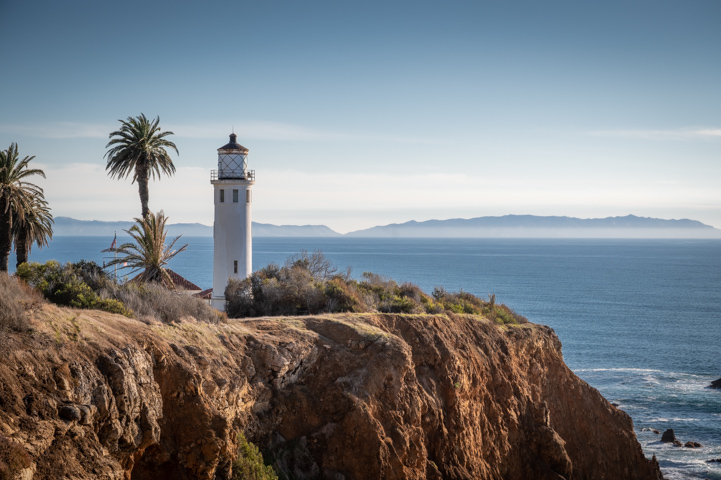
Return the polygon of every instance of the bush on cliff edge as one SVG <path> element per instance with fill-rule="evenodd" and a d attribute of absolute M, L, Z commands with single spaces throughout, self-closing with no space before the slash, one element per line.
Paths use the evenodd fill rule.
<path fill-rule="evenodd" d="M 243 280 L 231 279 L 225 291 L 227 315 L 232 318 L 350 312 L 363 313 L 374 312 L 420 314 L 435 314 L 444 312 L 482 315 L 501 324 L 527 323 L 526 319 L 504 305 L 497 305 L 493 294 L 487 302 L 467 292 L 451 293 L 439 286 L 429 296 L 416 285 L 409 283 L 398 284 L 394 280 L 366 271 L 360 280 L 351 279 L 350 270 L 340 273 L 319 251 L 309 254 L 305 251 L 288 259 L 283 267 L 272 263 Z"/>
<path fill-rule="evenodd" d="M 34 263 L 20 265 L 16 275 L 52 302 L 57 304 L 76 308 L 95 309 L 137 318 L 147 323 L 159 322 L 164 323 L 180 322 L 184 317 L 192 317 L 199 321 L 210 323 L 219 323 L 225 316 L 198 298 L 178 294 L 158 284 L 148 284 L 129 282 L 120 284 L 95 263 L 82 260 L 78 262 L 62 265 L 55 261 L 49 261 L 44 264 Z"/>
<path fill-rule="evenodd" d="M 128 316 L 133 316 L 120 301 L 113 299 L 101 298 L 91 286 L 99 287 L 107 281 L 104 271 L 93 262 L 82 261 L 63 265 L 56 261 L 49 261 L 44 264 L 34 262 L 20 264 L 15 275 L 40 292 L 49 300 L 54 303 L 75 308 L 103 310 L 112 313 L 116 313 Z"/>

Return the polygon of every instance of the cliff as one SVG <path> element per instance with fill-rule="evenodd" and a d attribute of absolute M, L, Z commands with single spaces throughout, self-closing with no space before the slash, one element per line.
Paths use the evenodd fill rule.
<path fill-rule="evenodd" d="M 240 431 L 273 458 L 274 464 L 287 478 L 362 479 L 661 479 L 657 464 L 645 458 L 633 432 L 631 419 L 570 371 L 563 362 L 559 340 L 550 328 L 536 325 L 501 327 L 477 316 L 344 314 L 311 317 L 267 318 L 210 325 L 189 321 L 174 325 L 147 325 L 115 315 L 45 306 L 34 312 L 32 333 L 0 333 L 0 436 L 20 454 L 29 453 L 30 464 L 17 478 L 60 479 L 227 479 Z"/>

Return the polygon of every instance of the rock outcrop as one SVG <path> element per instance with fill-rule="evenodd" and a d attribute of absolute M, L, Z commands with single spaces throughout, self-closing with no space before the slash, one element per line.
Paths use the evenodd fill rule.
<path fill-rule="evenodd" d="M 0 431 L 2 441 L 28 453 L 32 461 L 20 474 L 32 478 L 113 479 L 228 479 L 240 431 L 272 457 L 275 466 L 291 479 L 662 479 L 657 462 L 645 458 L 634 434 L 631 419 L 576 376 L 563 363 L 560 343 L 551 328 L 535 325 L 502 327 L 478 317 L 367 314 L 240 320 L 212 326 L 189 321 L 177 325 L 149 326 L 118 316 L 97 312 L 62 309 L 47 305 L 35 313 L 33 333 L 0 334 Z"/>

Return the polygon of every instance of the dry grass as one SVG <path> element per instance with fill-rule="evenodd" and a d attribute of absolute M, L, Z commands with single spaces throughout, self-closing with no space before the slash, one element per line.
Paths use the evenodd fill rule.
<path fill-rule="evenodd" d="M 7 329 L 18 331 L 28 331 L 31 327 L 26 311 L 42 304 L 42 299 L 21 281 L 14 277 L 10 277 L 4 274 L 0 274 L 0 330 Z"/>
<path fill-rule="evenodd" d="M 201 299 L 176 293 L 158 284 L 128 285 L 120 285 L 108 283 L 100 293 L 101 297 L 115 299 L 121 301 L 127 308 L 133 312 L 134 316 L 145 323 L 151 324 L 156 323 L 177 323 L 188 317 L 192 317 L 197 321 L 214 324 L 224 321 L 224 315 L 211 307 Z"/>

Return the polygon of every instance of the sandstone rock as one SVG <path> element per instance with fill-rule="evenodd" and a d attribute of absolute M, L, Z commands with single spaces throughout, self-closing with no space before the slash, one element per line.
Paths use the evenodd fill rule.
<path fill-rule="evenodd" d="M 673 429 L 668 429 L 662 433 L 661 442 L 672 442 L 676 441 L 676 438 Z"/>
<path fill-rule="evenodd" d="M 673 446 L 677 447 L 681 447 L 684 445 L 679 440 L 675 440 L 672 442 Z"/>
<path fill-rule="evenodd" d="M 81 412 L 79 408 L 73 405 L 64 405 L 59 408 L 58 413 L 60 417 L 66 420 L 71 421 L 77 421 L 81 420 L 82 416 Z"/>
<path fill-rule="evenodd" d="M 711 388 L 721 389 L 721 378 L 718 379 L 713 381 L 712 381 L 710 385 Z"/>
<path fill-rule="evenodd" d="M 81 405 L 77 407 L 80 411 L 81 415 L 80 423 L 84 425 L 91 425 L 93 420 L 94 415 L 97 409 L 94 405 Z"/>
<path fill-rule="evenodd" d="M 684 447 L 689 448 L 700 448 L 704 446 L 700 444 L 701 443 L 688 441 L 684 445 Z"/>
<path fill-rule="evenodd" d="M 0 348 L 0 400 L 5 428 L 25 444 L 37 467 L 35 478 L 190 479 L 230 478 L 239 430 L 275 459 L 275 465 L 286 477 L 346 479 L 526 479 L 597 478 L 600 471 L 606 479 L 655 480 L 662 478 L 656 461 L 646 459 L 634 435 L 630 416 L 610 405 L 599 393 L 573 374 L 563 362 L 560 343 L 551 328 L 529 324 L 505 329 L 474 316 L 332 315 L 286 319 L 233 320 L 217 325 L 194 324 L 188 331 L 176 326 L 149 326 L 123 317 L 90 311 L 80 318 L 88 341 L 58 343 L 53 335 L 71 316 L 64 310 L 47 304 L 33 321 L 38 330 L 31 335 L 12 333 Z M 72 398 L 73 422 L 58 421 L 59 407 L 42 416 L 65 387 Z M 18 373 L 17 364 L 34 375 Z"/>

